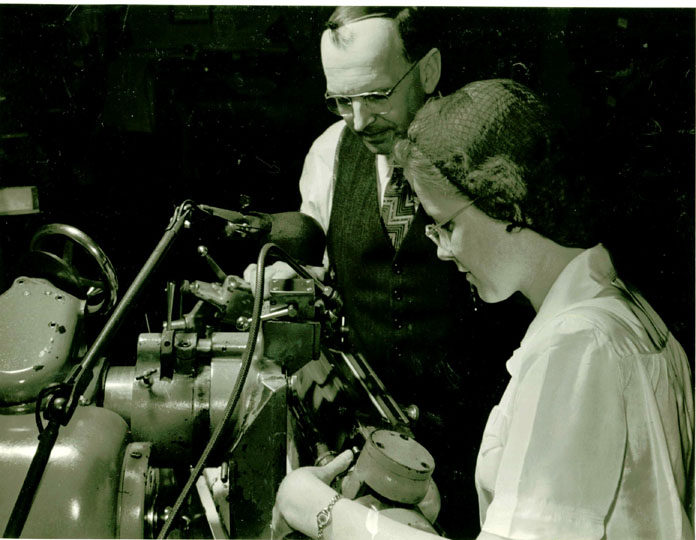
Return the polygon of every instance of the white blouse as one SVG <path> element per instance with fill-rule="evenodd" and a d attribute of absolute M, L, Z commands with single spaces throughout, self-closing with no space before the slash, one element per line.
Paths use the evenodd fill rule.
<path fill-rule="evenodd" d="M 499 404 L 491 412 L 482 440 L 476 471 L 482 530 L 508 539 L 637 539 L 664 540 L 694 538 L 689 505 L 694 486 L 689 474 L 694 428 L 694 404 L 689 363 L 683 349 L 643 298 L 628 289 L 617 277 L 608 252 L 599 244 L 576 257 L 558 277 L 518 348 L 506 365 L 511 379 Z"/>

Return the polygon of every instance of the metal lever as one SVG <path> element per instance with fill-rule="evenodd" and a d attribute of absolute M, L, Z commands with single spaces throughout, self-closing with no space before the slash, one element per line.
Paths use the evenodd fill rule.
<path fill-rule="evenodd" d="M 227 276 L 218 264 L 209 256 L 207 247 L 203 245 L 199 245 L 197 249 L 199 255 L 205 259 L 216 275 L 220 281 L 224 281 Z"/>
<path fill-rule="evenodd" d="M 174 306 L 175 294 L 175 283 L 168 280 L 166 289 L 167 301 L 167 322 L 166 329 L 171 331 L 172 327 L 173 311 Z"/>
<path fill-rule="evenodd" d="M 260 316 L 260 320 L 263 321 L 270 320 L 286 316 L 291 317 L 295 317 L 297 314 L 297 308 L 292 304 L 286 305 L 286 307 L 274 310 Z M 250 326 L 250 318 L 240 316 L 236 322 L 236 329 L 243 332 L 248 330 Z"/>

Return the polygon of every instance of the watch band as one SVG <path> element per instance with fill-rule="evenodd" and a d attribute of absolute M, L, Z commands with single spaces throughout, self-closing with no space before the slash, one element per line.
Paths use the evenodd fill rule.
<path fill-rule="evenodd" d="M 323 540 L 323 535 L 325 527 L 331 522 L 332 513 L 331 513 L 334 506 L 342 497 L 342 495 L 337 493 L 330 501 L 326 507 L 317 513 L 316 517 L 317 525 L 317 540 Z"/>

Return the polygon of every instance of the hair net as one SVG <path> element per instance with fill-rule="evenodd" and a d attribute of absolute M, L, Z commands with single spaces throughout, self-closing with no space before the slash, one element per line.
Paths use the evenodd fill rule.
<path fill-rule="evenodd" d="M 565 245 L 590 244 L 585 226 L 578 230 L 576 222 L 581 213 L 580 187 L 565 166 L 565 154 L 560 145 L 562 133 L 539 98 L 526 87 L 511 80 L 495 79 L 471 83 L 447 97 L 430 99 L 416 116 L 408 131 L 408 142 L 401 146 L 400 155 L 408 146 L 409 160 L 419 153 L 463 193 L 476 201 L 477 206 L 493 218 L 509 222 L 516 226 L 528 227 Z"/>

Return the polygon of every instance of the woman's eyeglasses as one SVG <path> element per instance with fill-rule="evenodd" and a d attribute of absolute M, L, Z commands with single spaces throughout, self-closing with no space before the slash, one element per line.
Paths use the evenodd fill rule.
<path fill-rule="evenodd" d="M 328 109 L 333 113 L 343 117 L 349 116 L 353 116 L 353 101 L 359 99 L 367 110 L 373 114 L 387 114 L 391 109 L 391 105 L 390 98 L 398 86 L 403 81 L 419 62 L 416 60 L 401 78 L 395 83 L 393 87 L 384 92 L 368 92 L 352 95 L 330 95 L 326 92 L 324 97 Z"/>
<path fill-rule="evenodd" d="M 437 246 L 447 250 L 450 250 L 451 234 L 451 230 L 448 228 L 454 219 L 466 209 L 474 204 L 476 200 L 471 200 L 459 209 L 452 215 L 441 223 L 439 224 L 429 224 L 425 226 L 425 235 L 433 241 Z"/>

